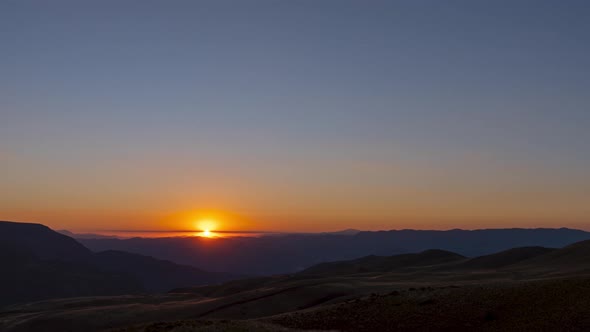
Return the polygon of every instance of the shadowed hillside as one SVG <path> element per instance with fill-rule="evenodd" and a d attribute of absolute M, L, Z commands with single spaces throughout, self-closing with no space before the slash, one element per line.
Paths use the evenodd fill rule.
<path fill-rule="evenodd" d="M 58 259 L 62 261 L 80 261 L 89 259 L 92 255 L 92 252 L 72 238 L 56 232 L 41 224 L 0 221 L 0 244 L 17 247 L 34 255 L 40 259 Z"/>
<path fill-rule="evenodd" d="M 132 276 L 141 281 L 142 285 L 149 291 L 164 292 L 180 285 L 191 285 L 212 283 L 216 283 L 230 279 L 232 277 L 223 273 L 215 273 L 204 271 L 194 267 L 190 266 L 176 264 L 169 261 L 155 259 L 151 257 L 123 252 L 117 251 L 106 251 L 95 254 L 93 260 L 93 264 L 105 271 L 121 272 Z"/>
<path fill-rule="evenodd" d="M 557 249 L 538 247 L 523 247 L 521 248 L 516 248 L 489 255 L 477 257 L 468 260 L 455 266 L 458 268 L 471 269 L 495 269 L 504 267 L 524 261 L 526 261 L 532 258 L 549 253 Z"/>
<path fill-rule="evenodd" d="M 375 256 L 369 256 L 353 260 L 322 263 L 311 267 L 299 273 L 301 275 L 318 275 L 333 276 L 372 272 L 402 272 L 428 271 L 434 273 L 440 273 L 456 271 L 457 273 L 483 270 L 508 272 L 513 271 L 528 272 L 537 275 L 545 273 L 554 274 L 564 272 L 583 272 L 590 271 L 590 241 L 581 241 L 560 249 L 537 247 L 529 247 L 515 248 L 493 254 L 470 258 L 465 257 L 451 252 L 438 250 L 429 250 L 416 254 L 404 254 L 385 257 Z"/>
<path fill-rule="evenodd" d="M 0 276 L 0 305 L 62 297 L 102 295 L 134 294 L 147 291 L 162 292 L 177 287 L 214 283 L 231 279 L 230 275 L 222 273 L 210 273 L 191 266 L 180 265 L 167 261 L 155 259 L 151 257 L 122 252 L 108 251 L 95 254 L 70 237 L 60 234 L 42 225 L 10 222 L 0 222 L 0 265 L 2 269 Z"/>
<path fill-rule="evenodd" d="M 428 250 L 423 252 L 415 254 L 405 254 L 386 257 L 374 256 L 369 256 L 350 261 L 335 262 L 323 263 L 309 268 L 299 273 L 301 274 L 320 275 L 342 275 L 367 272 L 385 272 L 399 270 L 406 268 L 432 266 L 465 260 L 465 257 L 451 252 L 440 250 Z"/>
<path fill-rule="evenodd" d="M 546 273 L 565 274 L 575 272 L 583 273 L 590 271 L 590 241 L 582 241 L 570 245 L 560 249 L 551 251 L 545 254 L 526 260 L 514 265 L 515 268 L 526 270 L 533 269 Z"/>
<path fill-rule="evenodd" d="M 0 305 L 60 297 L 102 295 L 131 294 L 145 291 L 139 281 L 124 273 L 103 271 L 89 264 L 68 261 L 54 260 L 43 260 L 28 250 L 3 244 L 0 247 L 0 264 L 2 268 L 0 275 Z"/>

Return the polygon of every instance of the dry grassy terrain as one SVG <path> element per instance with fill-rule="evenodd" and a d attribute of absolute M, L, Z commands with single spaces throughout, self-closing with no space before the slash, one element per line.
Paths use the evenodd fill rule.
<path fill-rule="evenodd" d="M 573 331 L 581 331 L 590 325 L 590 277 L 528 281 L 511 281 L 503 274 L 484 273 L 461 280 L 457 276 L 439 275 L 430 279 L 413 275 L 414 280 L 405 280 L 399 275 L 369 275 L 334 278 L 310 278 L 284 277 L 264 280 L 262 284 L 248 290 L 239 289 L 234 284 L 200 289 L 213 295 L 207 296 L 197 294 L 199 287 L 188 293 L 148 296 L 98 297 L 48 301 L 8 308 L 0 316 L 0 330 L 12 331 L 97 331 L 114 329 L 118 331 L 252 331 L 324 330 L 329 329 L 346 331 L 403 330 L 469 330 L 473 328 L 496 330 L 525 330 L 529 329 L 552 330 L 557 327 Z"/>
<path fill-rule="evenodd" d="M 473 259 L 432 251 L 400 257 L 373 257 L 318 266 L 298 274 L 241 280 L 215 285 L 177 289 L 167 294 L 76 298 L 52 300 L 4 308 L 0 313 L 0 330 L 13 332 L 24 331 L 284 331 L 317 330 L 358 331 L 468 331 L 476 330 L 505 331 L 585 331 L 590 329 L 590 276 L 586 256 L 590 243 L 583 243 L 556 250 L 544 250 L 536 248 L 517 249 Z M 433 257 L 441 257 L 439 264 Z"/>
<path fill-rule="evenodd" d="M 346 331 L 587 331 L 590 325 L 590 279 L 581 279 L 519 282 L 446 287 L 436 287 L 412 288 L 387 294 L 378 294 L 340 304 L 304 311 L 280 315 L 264 320 L 283 326 L 304 329 L 334 329 Z"/>

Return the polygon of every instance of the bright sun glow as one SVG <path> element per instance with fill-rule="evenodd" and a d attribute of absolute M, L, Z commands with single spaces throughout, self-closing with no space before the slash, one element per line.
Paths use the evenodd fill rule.
<path fill-rule="evenodd" d="M 204 237 L 214 237 L 215 235 L 213 231 L 217 226 L 217 222 L 215 220 L 211 219 L 203 219 L 198 221 L 196 225 L 198 229 L 203 230 L 197 235 Z"/>

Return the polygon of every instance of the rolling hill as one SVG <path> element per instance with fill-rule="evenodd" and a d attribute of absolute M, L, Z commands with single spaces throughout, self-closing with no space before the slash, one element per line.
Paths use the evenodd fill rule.
<path fill-rule="evenodd" d="M 560 249 L 550 251 L 542 255 L 537 256 L 527 260 L 522 261 L 514 265 L 515 269 L 529 270 L 533 269 L 545 273 L 563 274 L 580 273 L 584 273 L 590 271 L 590 241 L 582 241 L 567 246 Z"/>
<path fill-rule="evenodd" d="M 511 249 L 492 254 L 469 258 L 451 252 L 439 250 L 429 250 L 415 254 L 403 254 L 384 257 L 380 256 L 369 256 L 357 259 L 345 261 L 328 262 L 315 265 L 298 273 L 300 275 L 337 276 L 383 272 L 410 273 L 418 271 L 433 273 L 466 273 L 483 271 L 506 272 L 516 272 L 538 276 L 590 271 L 590 240 L 575 243 L 559 249 L 540 247 L 523 247 Z"/>
<path fill-rule="evenodd" d="M 556 250 L 556 249 L 541 247 L 521 247 L 507 250 L 497 253 L 476 257 L 456 265 L 455 268 L 472 269 L 496 269 L 508 266 L 531 259 L 535 257 L 547 254 Z"/>
<path fill-rule="evenodd" d="M 55 259 L 49 260 L 40 259 L 36 254 L 25 249 L 5 244 L 0 244 L 0 266 L 2 266 L 2 273 L 0 273 L 0 306 L 10 304 L 62 297 L 101 295 L 134 294 L 146 291 L 137 279 L 123 273 L 103 271 L 88 263 L 65 261 Z"/>
<path fill-rule="evenodd" d="M 435 250 L 431 249 L 415 254 L 405 254 L 386 257 L 376 256 L 369 256 L 354 260 L 348 261 L 322 263 L 311 267 L 299 273 L 305 275 L 342 275 L 367 272 L 388 272 L 410 268 L 431 266 L 435 266 L 465 260 L 464 256 L 454 253 L 442 250 Z"/>
<path fill-rule="evenodd" d="M 213 273 L 201 270 L 195 267 L 179 264 L 146 256 L 117 251 L 109 251 L 94 253 L 73 239 L 39 224 L 0 222 L 0 265 L 2 269 L 0 276 L 0 305 L 4 305 L 60 297 L 136 294 L 146 292 L 164 292 L 172 288 L 222 282 L 234 277 L 224 273 Z"/>
<path fill-rule="evenodd" d="M 192 266 L 175 264 L 169 261 L 156 259 L 152 257 L 118 251 L 103 251 L 95 254 L 92 261 L 94 266 L 98 267 L 104 271 L 112 271 L 118 273 L 124 273 L 133 277 L 140 281 L 146 290 L 154 292 L 164 292 L 176 287 L 202 284 L 217 283 L 231 279 L 231 275 L 220 273 L 207 272 Z"/>

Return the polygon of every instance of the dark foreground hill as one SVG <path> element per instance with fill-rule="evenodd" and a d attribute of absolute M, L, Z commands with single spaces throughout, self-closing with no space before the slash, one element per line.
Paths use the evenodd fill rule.
<path fill-rule="evenodd" d="M 364 331 L 587 331 L 590 327 L 590 241 L 578 243 L 558 249 L 524 247 L 475 258 L 466 258 L 448 251 L 432 250 L 417 254 L 367 258 L 322 265 L 322 273 L 300 273 L 231 281 L 224 284 L 178 288 L 167 294 L 78 298 L 46 301 L 11 307 L 0 313 L 0 330 L 13 332 L 24 331 L 184 331 L 301 331 L 306 330 Z M 360 271 L 347 269 L 348 264 L 360 264 L 367 268 Z"/>
<path fill-rule="evenodd" d="M 93 253 L 75 240 L 39 224 L 0 222 L 0 305 L 61 297 L 104 295 L 135 294 L 145 292 L 162 292 L 177 287 L 213 283 L 228 280 L 232 276 L 222 273 L 210 273 L 191 266 L 182 265 L 141 255 L 111 251 Z"/>
<path fill-rule="evenodd" d="M 112 239 L 79 239 L 85 246 L 96 252 L 107 250 L 117 250 L 135 253 L 172 261 L 176 263 L 202 267 L 215 271 L 225 271 L 239 274 L 260 275 L 297 272 L 316 264 L 324 262 L 354 259 L 370 255 L 385 256 L 407 253 L 415 253 L 434 248 L 453 252 L 468 257 L 487 255 L 518 247 L 532 247 L 537 246 L 553 248 L 563 247 L 572 243 L 590 239 L 590 233 L 584 231 L 562 228 L 558 229 L 498 229 L 437 231 L 417 230 L 402 230 L 371 232 L 359 232 L 355 234 L 294 234 L 278 236 L 215 238 L 211 239 L 196 237 Z"/>

